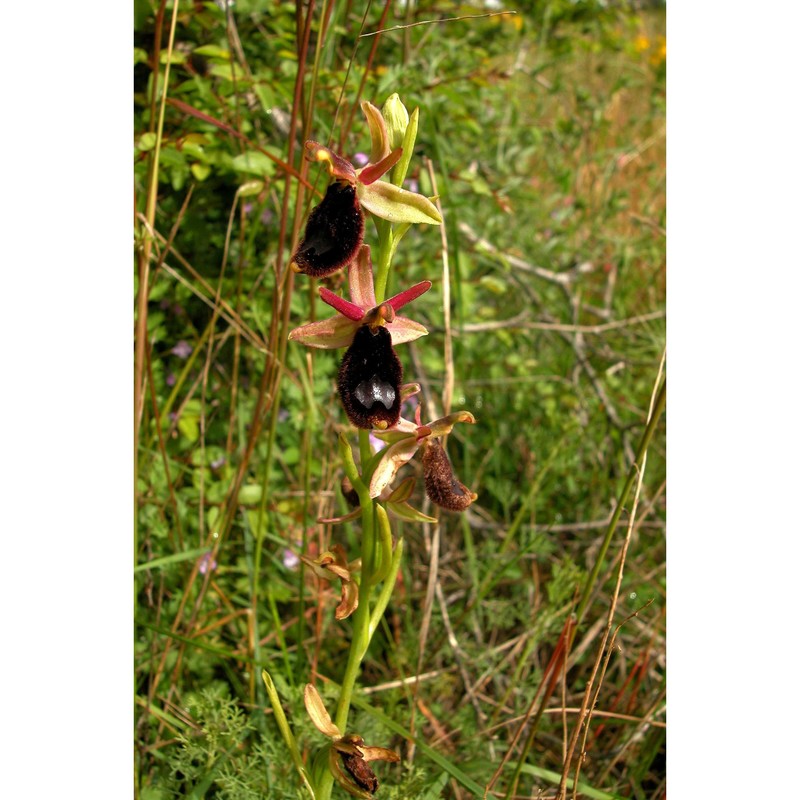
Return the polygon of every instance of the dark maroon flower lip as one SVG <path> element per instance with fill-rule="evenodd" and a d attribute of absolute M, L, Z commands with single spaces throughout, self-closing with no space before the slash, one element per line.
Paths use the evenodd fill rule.
<path fill-rule="evenodd" d="M 377 326 L 373 329 L 368 325 L 362 325 L 356 332 L 352 343 L 342 359 L 338 377 L 338 387 L 341 400 L 349 420 L 354 426 L 364 429 L 385 429 L 399 422 L 401 401 L 402 366 L 392 346 L 391 334 L 384 326 Z"/>
<path fill-rule="evenodd" d="M 351 263 L 361 247 L 364 235 L 364 217 L 353 185 L 334 180 L 329 186 L 322 201 L 310 214 L 304 236 L 292 257 L 291 266 L 294 270 L 318 278 L 330 275 Z"/>
<path fill-rule="evenodd" d="M 360 754 L 342 753 L 341 755 L 343 764 L 358 786 L 370 794 L 375 794 L 378 788 L 379 784 L 375 773 Z"/>

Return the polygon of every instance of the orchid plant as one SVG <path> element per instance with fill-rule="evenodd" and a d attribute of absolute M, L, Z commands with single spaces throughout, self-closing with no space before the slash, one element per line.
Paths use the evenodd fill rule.
<path fill-rule="evenodd" d="M 420 452 L 426 492 L 432 503 L 451 511 L 463 511 L 478 497 L 456 478 L 442 442 L 457 423 L 475 423 L 469 411 L 459 411 L 423 425 L 418 401 L 414 421 L 401 418 L 402 403 L 420 394 L 420 384 L 403 382 L 403 366 L 394 348 L 428 334 L 424 326 L 398 312 L 432 287 L 426 279 L 385 300 L 389 272 L 399 242 L 412 224 L 440 225 L 443 219 L 431 198 L 402 189 L 416 140 L 419 110 L 410 115 L 396 93 L 380 109 L 368 102 L 361 104 L 371 139 L 370 161 L 360 169 L 327 147 L 311 140 L 305 144 L 305 158 L 326 165 L 331 180 L 321 202 L 310 213 L 303 237 L 290 259 L 294 271 L 321 279 L 346 268 L 350 300 L 320 286 L 319 297 L 336 312 L 334 316 L 295 328 L 288 338 L 299 344 L 320 349 L 346 349 L 339 366 L 337 389 L 348 420 L 358 431 L 358 457 L 345 434 L 339 434 L 339 452 L 344 470 L 343 493 L 355 509 L 344 516 L 318 520 L 330 524 L 361 518 L 360 555 L 351 561 L 339 541 L 317 557 L 300 556 L 319 580 L 341 583 L 341 599 L 334 612 L 337 621 L 352 617 L 351 645 L 334 716 L 329 715 L 312 683 L 305 687 L 306 708 L 316 728 L 331 741 L 319 751 L 310 770 L 304 766 L 288 724 L 280 726 L 307 790 L 318 800 L 328 800 L 335 781 L 352 796 L 370 798 L 378 788 L 378 781 L 368 762 L 375 760 L 399 761 L 399 756 L 386 748 L 366 746 L 358 733 L 346 732 L 351 699 L 360 666 L 392 594 L 403 554 L 403 539 L 392 535 L 391 517 L 420 522 L 436 521 L 409 504 L 415 486 L 413 475 L 394 483 L 400 470 Z M 364 243 L 366 215 L 374 217 L 378 239 L 372 248 Z M 286 722 L 270 678 L 263 674 L 277 718 Z M 380 445 L 374 453 L 370 440 Z"/>

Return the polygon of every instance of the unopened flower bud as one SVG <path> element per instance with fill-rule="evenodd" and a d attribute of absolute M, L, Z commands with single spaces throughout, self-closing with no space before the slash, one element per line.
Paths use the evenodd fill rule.
<path fill-rule="evenodd" d="M 403 145 L 406 129 L 409 123 L 409 114 L 399 97 L 398 93 L 393 93 L 387 100 L 382 108 L 382 112 L 386 125 L 390 146 L 392 150 Z"/>

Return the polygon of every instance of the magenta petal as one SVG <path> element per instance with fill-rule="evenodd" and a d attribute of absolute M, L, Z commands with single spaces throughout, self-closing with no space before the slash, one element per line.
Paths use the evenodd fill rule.
<path fill-rule="evenodd" d="M 323 301 L 332 307 L 345 317 L 355 322 L 360 321 L 364 315 L 364 310 L 357 305 L 346 300 L 324 287 L 320 287 L 319 293 Z"/>
<path fill-rule="evenodd" d="M 396 164 L 402 156 L 402 149 L 400 146 L 376 164 L 365 166 L 358 174 L 358 179 L 361 184 L 368 185 L 373 183 L 377 180 Z"/>
<path fill-rule="evenodd" d="M 417 284 L 406 290 L 395 295 L 386 301 L 395 311 L 399 311 L 402 307 L 428 291 L 431 287 L 432 283 L 426 280 Z"/>

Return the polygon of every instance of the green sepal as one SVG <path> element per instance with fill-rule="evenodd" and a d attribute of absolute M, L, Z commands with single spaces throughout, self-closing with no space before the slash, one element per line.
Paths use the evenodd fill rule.
<path fill-rule="evenodd" d="M 420 511 L 411 507 L 408 503 L 388 503 L 389 512 L 394 516 L 409 522 L 421 522 L 432 523 L 437 521 L 436 518 L 426 515 Z"/>
<path fill-rule="evenodd" d="M 392 223 L 431 224 L 437 225 L 442 223 L 442 217 L 434 204 L 427 198 L 420 194 L 408 191 L 379 179 L 368 186 L 358 182 L 356 187 L 357 195 L 361 204 L 367 211 Z"/>

